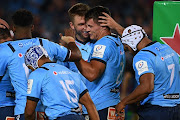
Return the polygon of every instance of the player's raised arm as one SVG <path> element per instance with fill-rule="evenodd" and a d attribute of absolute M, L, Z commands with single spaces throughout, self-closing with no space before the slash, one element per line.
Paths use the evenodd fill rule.
<path fill-rule="evenodd" d="M 69 36 L 62 36 L 62 34 L 60 34 L 61 39 L 62 41 L 63 39 L 64 43 L 65 41 L 68 47 L 71 51 L 69 59 L 69 61 L 78 61 L 83 58 L 82 57 L 82 56 L 80 51 L 76 45 L 75 43 L 75 39 L 73 37 Z"/>
<path fill-rule="evenodd" d="M 116 30 L 120 35 L 122 35 L 124 28 L 125 27 L 123 27 L 119 24 L 110 16 L 106 13 L 103 12 L 104 16 L 99 16 L 99 18 L 98 22 L 102 24 L 99 24 L 104 27 L 107 26 L 112 29 Z"/>

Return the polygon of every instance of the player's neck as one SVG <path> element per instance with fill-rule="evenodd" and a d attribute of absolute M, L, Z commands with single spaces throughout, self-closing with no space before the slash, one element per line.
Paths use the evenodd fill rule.
<path fill-rule="evenodd" d="M 87 42 L 88 39 L 80 37 L 79 35 L 76 35 L 76 39 L 81 42 L 83 43 Z"/>
<path fill-rule="evenodd" d="M 23 31 L 24 32 L 16 32 L 15 34 L 15 38 L 16 40 L 21 39 L 32 38 L 32 33 L 31 32 L 27 32 Z"/>
<path fill-rule="evenodd" d="M 103 29 L 100 33 L 98 39 L 98 40 L 105 36 L 112 34 L 111 33 L 109 30 L 105 29 Z"/>
<path fill-rule="evenodd" d="M 138 51 L 139 51 L 145 47 L 150 43 L 152 42 L 149 38 L 145 37 L 146 38 L 142 38 L 144 39 L 139 43 L 137 47 Z"/>
<path fill-rule="evenodd" d="M 40 67 L 44 64 L 49 62 L 53 62 L 48 58 L 44 58 L 42 59 L 43 58 L 39 59 L 38 64 L 39 68 Z"/>

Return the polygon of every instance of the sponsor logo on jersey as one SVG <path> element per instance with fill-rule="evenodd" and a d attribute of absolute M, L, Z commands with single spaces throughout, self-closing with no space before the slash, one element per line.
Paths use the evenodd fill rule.
<path fill-rule="evenodd" d="M 33 83 L 33 79 L 28 79 L 28 83 L 27 94 L 31 94 L 32 87 Z"/>
<path fill-rule="evenodd" d="M 22 55 L 24 54 L 20 53 L 17 55 L 21 58 L 24 56 Z"/>
<path fill-rule="evenodd" d="M 102 45 L 95 45 L 94 48 L 93 52 L 92 57 L 96 57 L 103 58 L 103 57 L 105 50 L 106 46 Z"/>
<path fill-rule="evenodd" d="M 164 57 L 161 57 L 161 60 L 164 61 Z"/>
<path fill-rule="evenodd" d="M 20 47 L 23 47 L 23 44 L 22 43 L 18 43 L 19 48 Z"/>
<path fill-rule="evenodd" d="M 163 95 L 164 99 L 179 99 L 179 93 L 174 93 L 176 94 L 169 94 Z"/>
<path fill-rule="evenodd" d="M 55 71 L 53 71 L 53 74 L 55 75 L 59 74 Z"/>
<path fill-rule="evenodd" d="M 136 63 L 135 65 L 138 72 L 138 75 L 140 75 L 144 72 L 149 70 L 148 67 L 147 62 L 143 60 L 141 60 L 137 62 Z"/>
<path fill-rule="evenodd" d="M 169 54 L 163 57 L 161 57 L 161 60 L 164 61 L 166 59 L 170 58 L 174 56 L 174 53 L 170 53 L 172 54 Z"/>
<path fill-rule="evenodd" d="M 58 72 L 58 74 L 72 74 L 70 72 L 66 71 L 62 71 Z"/>

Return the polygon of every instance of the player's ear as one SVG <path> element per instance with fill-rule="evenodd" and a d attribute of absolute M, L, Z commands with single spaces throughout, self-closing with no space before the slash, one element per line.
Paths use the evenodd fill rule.
<path fill-rule="evenodd" d="M 75 29 L 74 26 L 73 22 L 69 22 L 69 24 L 72 30 L 73 29 L 74 30 Z"/>
<path fill-rule="evenodd" d="M 16 32 L 16 28 L 13 24 L 12 29 L 14 33 Z"/>
<path fill-rule="evenodd" d="M 34 25 L 31 26 L 31 31 L 34 31 Z"/>

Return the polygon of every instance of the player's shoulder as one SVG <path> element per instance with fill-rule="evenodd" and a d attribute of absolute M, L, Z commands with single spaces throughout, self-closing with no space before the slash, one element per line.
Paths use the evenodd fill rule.
<path fill-rule="evenodd" d="M 31 72 L 30 77 L 33 78 L 37 78 L 35 77 L 42 78 L 47 74 L 48 69 L 46 69 L 39 67 L 41 68 L 37 68 L 35 71 Z"/>
<path fill-rule="evenodd" d="M 7 56 L 7 57 L 12 55 L 14 51 L 10 44 L 11 43 L 13 42 L 4 42 L 6 43 L 1 43 L 0 46 L 0 52 L 1 52 L 0 56 L 5 56 L 3 57 Z"/>
<path fill-rule="evenodd" d="M 95 43 L 99 43 L 104 44 L 108 46 L 114 45 L 119 46 L 122 44 L 120 40 L 119 36 L 112 34 L 110 35 L 108 35 L 103 37 Z"/>

